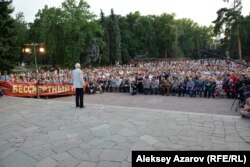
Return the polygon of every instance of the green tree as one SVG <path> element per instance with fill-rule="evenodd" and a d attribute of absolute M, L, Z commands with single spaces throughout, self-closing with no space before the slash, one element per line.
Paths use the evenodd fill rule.
<path fill-rule="evenodd" d="M 63 65 L 65 60 L 64 53 L 65 37 L 63 33 L 63 14 L 61 9 L 59 8 L 53 8 L 55 7 L 49 8 L 46 4 L 45 7 L 36 14 L 36 18 L 33 24 L 30 25 L 29 38 L 29 42 L 45 43 L 46 47 L 46 53 L 45 57 L 40 56 L 39 55 L 38 60 L 44 59 L 44 62 L 50 64 L 54 66 L 57 64 L 59 64 Z"/>
<path fill-rule="evenodd" d="M 15 21 L 10 14 L 15 10 L 11 6 L 12 1 L 2 1 L 4 2 L 0 2 L 0 27 L 0 71 L 10 71 L 17 63 L 18 58 L 17 39 L 17 35 L 15 29 Z"/>
<path fill-rule="evenodd" d="M 101 9 L 100 18 L 100 23 L 103 29 L 104 33 L 104 37 L 105 45 L 103 49 L 103 53 L 102 58 L 103 63 L 109 63 L 110 59 L 109 60 L 110 52 L 110 42 L 108 29 L 107 18 L 106 19 L 105 15 Z"/>
<path fill-rule="evenodd" d="M 86 42 L 86 38 L 90 38 L 92 32 L 91 31 L 88 26 L 88 22 L 92 20 L 93 20 L 94 16 L 89 10 L 89 6 L 86 1 L 82 0 L 80 0 L 78 4 L 75 0 L 67 0 L 62 4 L 62 8 L 64 16 L 64 33 L 66 41 L 65 42 L 65 55 L 66 59 L 65 64 L 68 65 L 72 65 L 76 62 L 79 62 L 85 58 L 80 56 L 84 54 L 84 51 L 85 53 L 87 47 Z"/>
<path fill-rule="evenodd" d="M 82 64 L 87 65 L 89 59 L 88 54 L 89 43 L 94 40 L 98 46 L 102 51 L 103 43 L 103 33 L 100 25 L 95 19 L 94 21 L 95 16 L 89 11 L 89 6 L 86 1 L 82 0 L 78 1 L 74 0 L 65 0 L 62 4 L 62 8 L 49 8 L 45 5 L 44 9 L 38 11 L 35 21 L 30 26 L 30 34 L 29 38 L 31 42 L 33 41 L 45 43 L 47 51 L 45 57 L 40 57 L 40 58 L 45 58 L 45 62 L 53 65 L 54 66 L 60 65 L 61 66 L 70 67 L 77 62 L 81 62 Z"/>
<path fill-rule="evenodd" d="M 46 42 L 47 50 L 45 61 L 50 64 L 71 67 L 76 62 L 80 62 L 85 65 L 97 65 L 101 64 L 106 65 L 113 65 L 117 62 L 122 63 L 127 63 L 136 56 L 153 57 L 188 57 L 197 58 L 201 56 L 199 52 L 199 47 L 210 42 L 211 36 L 211 27 L 202 27 L 188 19 L 175 20 L 175 15 L 165 13 L 159 16 L 151 15 L 145 16 L 141 16 L 139 12 L 131 13 L 124 17 L 115 14 L 112 8 L 110 15 L 106 17 L 102 11 L 98 20 L 89 10 L 89 5 L 83 0 L 78 1 L 74 0 L 65 0 L 62 4 L 62 8 L 49 8 L 46 6 L 37 13 L 34 23 L 30 23 L 29 36 L 29 42 Z"/>
<path fill-rule="evenodd" d="M 118 23 L 117 17 L 114 13 L 113 9 L 111 9 L 111 13 L 108 20 L 108 24 L 107 29 L 108 27 L 109 43 L 110 54 L 109 56 L 110 62 L 111 64 L 115 64 L 117 62 L 121 63 L 121 40 L 120 31 Z"/>
<path fill-rule="evenodd" d="M 134 12 L 136 13 L 131 13 L 129 14 L 125 17 L 119 17 L 119 26 L 121 29 L 121 35 L 122 39 L 121 39 L 123 47 L 122 49 L 124 50 L 125 54 L 123 58 L 126 63 L 130 58 L 132 58 L 136 56 L 136 55 L 141 54 L 140 51 L 140 40 L 138 32 L 138 27 L 135 25 L 138 23 L 138 19 L 141 17 L 139 12 Z M 128 54 L 126 58 L 125 57 L 126 54 Z M 128 60 L 126 60 L 124 59 L 128 59 Z"/>
<path fill-rule="evenodd" d="M 97 20 L 92 20 L 92 21 L 88 23 L 87 30 L 85 31 L 90 33 L 87 33 L 86 42 L 87 44 L 91 44 L 89 45 L 85 45 L 89 48 L 90 45 L 91 47 L 93 52 L 91 53 L 92 56 L 93 55 L 95 56 L 91 58 L 92 60 L 92 64 L 90 65 L 98 65 L 102 64 L 103 58 L 104 56 L 105 58 L 105 54 L 104 50 L 105 46 L 104 37 L 104 30 L 103 30 L 101 25 L 99 21 Z M 89 60 L 90 59 L 90 55 L 88 54 L 85 59 Z M 92 54 L 92 53 L 96 53 L 94 54 Z M 89 53 L 91 52 L 87 52 Z"/>
<path fill-rule="evenodd" d="M 24 14 L 21 12 L 20 12 L 16 14 L 15 21 L 15 32 L 17 35 L 16 34 L 17 51 L 20 51 L 18 52 L 19 58 L 19 64 L 23 63 L 26 58 L 27 58 L 24 54 L 22 46 L 26 41 L 27 43 L 28 37 L 28 29 L 27 24 L 24 19 Z"/>
<path fill-rule="evenodd" d="M 211 41 L 211 38 L 214 36 L 213 29 L 212 27 L 200 26 L 196 23 L 194 22 L 190 19 L 183 18 L 176 21 L 177 26 L 178 38 L 178 44 L 182 53 L 185 57 L 196 58 L 200 58 L 201 56 L 200 51 L 200 47 L 208 45 Z"/>
<path fill-rule="evenodd" d="M 132 37 L 138 39 L 133 42 L 137 48 L 137 55 L 140 55 L 144 57 L 158 57 L 158 47 L 156 43 L 157 36 L 156 35 L 155 20 L 155 16 L 139 16 L 135 21 L 133 27 L 134 37 Z M 136 13 L 139 14 L 139 13 L 140 12 Z"/>
<path fill-rule="evenodd" d="M 175 15 L 173 14 L 170 15 L 165 13 L 156 18 L 155 23 L 156 31 L 157 41 L 156 41 L 159 48 L 159 52 L 161 57 L 169 57 L 171 56 L 171 52 L 173 45 L 177 39 L 177 30 L 175 25 L 175 21 L 174 19 Z"/>
<path fill-rule="evenodd" d="M 233 3 L 232 7 L 228 8 L 221 8 L 221 9 L 217 11 L 217 19 L 212 23 L 215 23 L 214 31 L 217 35 L 218 34 L 224 33 L 224 38 L 222 41 L 226 50 L 230 52 L 231 54 L 234 53 L 233 48 L 231 44 L 234 43 L 236 44 L 236 42 L 233 42 L 232 39 L 236 39 L 237 43 L 238 55 L 239 60 L 241 61 L 242 59 L 241 43 L 240 36 L 240 27 L 242 19 L 241 11 L 242 9 L 242 5 L 241 0 L 234 0 Z M 228 0 L 223 0 L 228 2 L 230 1 Z"/>
<path fill-rule="evenodd" d="M 195 23 L 190 19 L 184 19 L 176 20 L 174 19 L 175 15 L 163 14 L 159 16 L 151 15 L 145 16 L 141 16 L 139 12 L 137 12 L 128 14 L 126 17 L 118 17 L 120 30 L 121 34 L 122 52 L 122 59 L 126 62 L 130 59 L 136 57 L 136 58 L 143 57 L 183 57 L 198 58 L 202 56 L 199 51 L 200 46 L 208 44 L 211 42 L 211 38 L 213 35 L 212 27 L 200 26 L 196 23 Z"/>
<path fill-rule="evenodd" d="M 248 60 L 249 62 L 250 60 L 250 46 L 249 48 L 250 44 L 250 15 L 249 15 L 245 17 L 241 23 L 240 28 L 242 45 L 242 55 L 244 55 L 244 58 Z"/>

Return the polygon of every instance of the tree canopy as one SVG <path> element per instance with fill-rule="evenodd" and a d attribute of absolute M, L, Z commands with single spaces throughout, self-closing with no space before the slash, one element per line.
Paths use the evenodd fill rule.
<path fill-rule="evenodd" d="M 226 36 L 222 40 L 224 51 L 229 50 L 231 55 L 236 55 L 238 46 L 236 41 L 241 41 L 241 46 L 243 58 L 249 57 L 249 48 L 250 38 L 249 33 L 250 21 L 249 16 L 243 17 L 241 14 L 241 5 L 239 0 L 235 4 L 234 8 L 224 8 L 217 10 L 218 17 L 214 22 L 216 26 L 202 26 L 188 18 L 176 19 L 174 14 L 148 15 L 144 16 L 137 12 L 130 13 L 125 16 L 117 15 L 113 9 L 106 15 L 101 9 L 99 17 L 95 15 L 89 10 L 91 9 L 86 0 L 65 0 L 60 7 L 48 7 L 46 4 L 42 9 L 37 12 L 34 22 L 30 23 L 26 23 L 22 13 L 18 13 L 14 19 L 10 15 L 13 11 L 11 5 L 11 1 L 4 3 L 0 3 L 0 27 L 1 25 L 0 34 L 0 71 L 10 70 L 13 66 L 23 62 L 27 64 L 34 64 L 34 57 L 26 55 L 22 52 L 22 45 L 28 43 L 44 43 L 46 47 L 46 55 L 38 55 L 38 65 L 44 65 L 66 67 L 72 67 L 77 61 L 85 66 L 125 64 L 136 57 L 161 58 L 171 57 L 176 58 L 184 57 L 191 58 L 203 58 L 204 56 L 199 50 L 200 46 L 208 45 L 213 42 L 213 37 L 217 34 L 223 33 Z"/>
<path fill-rule="evenodd" d="M 0 2 L 0 47 L 0 70 L 3 71 L 8 71 L 12 68 L 13 68 L 15 64 L 12 62 L 17 62 L 18 47 L 17 44 L 18 38 L 16 28 L 15 21 L 10 15 L 14 10 L 15 9 L 10 6 L 12 2 L 13 1 L 2 1 L 4 2 Z"/>

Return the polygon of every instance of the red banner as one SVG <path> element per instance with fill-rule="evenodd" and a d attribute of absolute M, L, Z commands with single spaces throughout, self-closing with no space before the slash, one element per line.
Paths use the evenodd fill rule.
<path fill-rule="evenodd" d="M 69 95 L 73 95 L 75 94 L 75 90 L 72 84 L 64 84 L 60 83 L 56 84 L 39 84 L 39 85 L 35 83 L 15 83 L 3 81 L 0 81 L 0 86 L 3 90 L 4 94 L 8 96 L 27 97 L 34 97 L 39 95 L 40 96 L 54 96 Z M 39 90 L 39 92 L 36 91 Z"/>

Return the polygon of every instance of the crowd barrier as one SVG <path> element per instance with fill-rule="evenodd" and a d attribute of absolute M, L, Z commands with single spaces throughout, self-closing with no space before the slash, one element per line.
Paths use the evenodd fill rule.
<path fill-rule="evenodd" d="M 0 88 L 2 88 L 4 95 L 10 96 L 23 97 L 35 97 L 39 95 L 40 96 L 56 96 L 73 95 L 75 94 L 75 90 L 72 84 L 59 83 L 51 84 L 46 84 L 26 83 L 16 83 L 5 81 L 0 81 Z"/>

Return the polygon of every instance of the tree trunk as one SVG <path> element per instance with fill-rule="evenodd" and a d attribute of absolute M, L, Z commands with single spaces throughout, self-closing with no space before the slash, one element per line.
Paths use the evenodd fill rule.
<path fill-rule="evenodd" d="M 242 61 L 242 56 L 241 43 L 239 31 L 239 27 L 237 24 L 237 31 L 236 29 L 237 33 L 237 38 L 238 50 L 238 54 L 240 62 Z"/>

